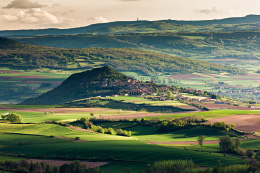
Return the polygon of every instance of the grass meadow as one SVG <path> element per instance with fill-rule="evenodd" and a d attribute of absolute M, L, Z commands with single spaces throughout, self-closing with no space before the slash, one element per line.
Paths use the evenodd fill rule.
<path fill-rule="evenodd" d="M 103 171 L 109 170 L 112 172 L 123 172 L 127 170 L 131 170 L 131 172 L 138 172 L 138 170 L 145 170 L 148 164 L 152 164 L 153 162 L 162 160 L 191 159 L 200 166 L 207 167 L 216 166 L 218 159 L 224 165 L 243 164 L 244 162 L 240 156 L 229 154 L 225 156 L 219 152 L 219 144 L 206 144 L 201 147 L 199 145 L 167 144 L 149 144 L 143 141 L 164 142 L 197 141 L 199 135 L 206 136 L 205 140 L 219 140 L 220 136 L 230 135 L 233 139 L 238 136 L 231 132 L 205 127 L 196 127 L 189 129 L 183 129 L 166 133 L 157 133 L 157 127 L 149 127 L 139 126 L 134 122 L 117 122 L 101 123 L 95 124 L 104 128 L 123 129 L 132 132 L 132 136 L 128 137 L 90 132 L 82 130 L 80 131 L 56 124 L 44 123 L 44 121 L 56 120 L 61 121 L 72 121 L 81 117 L 89 116 L 90 112 L 56 113 L 46 115 L 42 112 L 27 112 L 5 111 L 1 110 L 0 114 L 8 112 L 15 112 L 21 115 L 27 124 L 12 124 L 0 123 L 0 160 L 20 160 L 26 158 L 53 159 L 87 160 L 96 161 L 108 161 L 110 164 L 99 167 Z M 230 110 L 215 110 L 211 111 L 185 114 L 168 115 L 156 118 L 167 119 L 171 117 L 175 118 L 196 115 L 207 119 L 225 116 L 243 114 L 253 114 L 258 111 Z M 127 111 L 108 109 L 106 111 L 97 109 L 94 113 L 96 117 L 100 115 L 107 116 L 118 114 L 137 113 L 136 111 Z M 242 141 L 241 148 L 258 148 L 259 139 L 254 140 Z M 42 106 L 24 106 L 30 108 L 48 109 L 54 107 Z M 24 107 L 19 105 L 11 107 L 19 109 Z M 79 141 L 73 140 L 77 137 L 81 138 Z M 130 98 L 132 101 L 137 98 Z M 147 119 L 153 118 L 149 116 Z"/>

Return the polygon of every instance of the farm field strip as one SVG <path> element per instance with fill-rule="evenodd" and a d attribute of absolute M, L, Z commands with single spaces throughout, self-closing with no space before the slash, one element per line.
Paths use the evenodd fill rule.
<path fill-rule="evenodd" d="M 34 163 L 39 162 L 37 163 L 45 162 L 43 163 L 47 163 L 51 166 L 58 166 L 58 167 L 64 164 L 69 164 L 73 161 L 61 160 L 53 160 L 37 159 L 28 159 L 29 162 L 33 161 L 32 162 Z M 108 162 L 94 162 L 84 161 L 80 161 L 81 164 L 86 164 L 87 166 L 87 167 L 91 168 L 98 167 L 108 164 Z"/>
<path fill-rule="evenodd" d="M 49 138 L 51 137 L 49 136 L 62 136 L 71 138 L 80 137 L 80 139 L 88 141 L 97 141 L 116 140 L 114 141 L 121 140 L 137 140 L 137 138 L 133 137 L 128 137 L 112 135 L 108 135 L 104 134 L 96 133 L 81 131 L 74 130 L 67 127 L 53 124 L 37 124 L 25 126 L 23 126 L 19 128 L 15 128 L 6 130 L 1 130 L 4 129 L 9 125 L 4 124 L 0 124 L 0 133 L 2 132 L 13 133 L 17 135 L 27 134 L 28 135 L 36 135 L 45 136 Z M 54 138 L 57 139 L 61 139 L 59 138 Z"/>
<path fill-rule="evenodd" d="M 151 144 L 147 144 L 143 142 L 137 141 L 103 141 L 101 142 L 81 142 L 69 143 L 39 144 L 31 146 L 28 145 L 3 148 L 2 151 L 16 153 L 21 153 L 26 155 L 30 157 L 34 157 L 43 155 L 47 155 L 51 157 L 57 157 L 70 158 L 76 155 L 83 159 L 89 159 L 94 157 L 97 159 L 108 159 L 112 154 L 114 158 L 119 159 L 137 161 L 148 161 L 152 162 L 157 160 L 180 159 L 192 159 L 196 163 L 203 166 L 215 165 L 216 161 L 219 160 L 226 165 L 233 164 L 243 163 L 243 159 L 224 157 L 223 154 L 213 154 L 191 151 L 174 148 L 165 147 Z"/>
<path fill-rule="evenodd" d="M 135 126 L 137 127 L 126 128 L 126 129 L 131 131 L 132 132 L 132 136 L 137 138 L 143 141 L 147 141 L 154 142 L 155 145 L 157 141 L 158 142 L 181 142 L 185 141 L 186 142 L 190 142 L 193 144 L 198 144 L 197 140 L 198 136 L 202 135 L 205 137 L 205 141 L 217 141 L 219 140 L 219 136 L 224 136 L 227 134 L 233 138 L 238 136 L 233 133 L 222 130 L 212 128 L 202 127 L 196 127 L 189 129 L 181 129 L 176 131 L 164 133 L 158 133 L 156 128 L 154 127 L 149 127 Z"/>
<path fill-rule="evenodd" d="M 28 157 L 44 157 L 50 159 L 54 159 L 58 157 L 65 159 L 69 159 L 76 155 L 82 159 L 95 159 L 99 162 L 106 163 L 104 160 L 108 159 L 112 156 L 117 159 L 129 160 L 139 162 L 152 162 L 163 159 L 191 159 L 201 166 L 212 166 L 219 160 L 226 165 L 243 163 L 243 160 L 229 156 L 225 157 L 220 153 L 214 153 L 218 148 L 217 144 L 210 143 L 217 143 L 218 138 L 227 134 L 227 132 L 213 129 L 202 129 L 199 127 L 192 129 L 185 129 L 167 133 L 156 133 L 156 128 L 152 127 L 145 127 L 135 126 L 130 122 L 126 123 L 122 122 L 118 123 L 114 122 L 112 123 L 95 124 L 98 125 L 116 128 L 125 128 L 129 131 L 132 131 L 132 137 L 127 137 L 104 134 L 93 133 L 89 132 L 70 129 L 64 126 L 53 124 L 0 124 L 0 132 L 7 132 L 8 134 L 0 134 L 0 142 L 4 145 L 0 148 L 0 152 L 4 152 L 12 154 L 19 153 Z M 198 135 L 202 135 L 206 136 L 205 147 L 197 148 L 198 151 L 193 151 L 197 146 L 197 141 Z M 249 111 L 227 110 L 225 115 L 242 113 L 254 113 L 258 111 Z M 114 165 L 123 165 L 124 161 L 119 163 L 110 163 L 101 167 L 102 171 Z M 222 111 L 222 117 L 224 113 L 222 109 L 217 111 L 202 112 L 199 114 L 208 113 L 203 116 L 208 116 L 209 113 L 216 115 Z M 69 140 L 65 138 L 74 139 L 76 137 L 80 138 L 79 142 Z M 137 168 L 144 169 L 146 164 L 140 164 Z M 183 149 L 181 145 L 195 144 Z M 28 117 L 36 112 L 28 112 Z M 76 114 L 68 113 L 74 116 L 82 113 L 78 112 Z M 243 145 L 250 144 L 242 141 Z M 237 136 L 230 134 L 229 135 L 234 138 Z M 43 112 L 38 112 L 42 117 Z M 66 117 L 59 115 L 61 119 Z M 149 141 L 148 144 L 141 141 Z M 58 158 L 55 162 L 59 162 Z M 48 116 L 46 117 L 52 117 L 52 115 Z M 55 117 L 55 112 L 53 116 Z M 59 138 L 60 136 L 64 138 Z"/>
<path fill-rule="evenodd" d="M 210 119 L 215 118 L 228 116 L 235 115 L 239 115 L 244 114 L 248 115 L 252 114 L 256 114 L 260 113 L 260 110 L 241 110 L 223 109 L 218 109 L 220 110 L 215 110 L 203 112 L 198 112 L 184 113 L 169 115 L 165 115 L 159 116 L 157 117 L 161 119 L 170 118 L 168 117 L 176 118 L 188 116 L 193 116 L 193 115 L 201 117 L 206 119 Z M 150 119 L 154 117 L 152 117 L 147 117 L 144 119 Z"/>
<path fill-rule="evenodd" d="M 181 103 L 178 101 L 153 101 L 149 99 L 139 98 L 141 97 L 125 96 L 120 96 L 118 97 L 109 97 L 109 99 L 121 101 L 128 103 L 141 104 L 146 104 L 154 106 L 175 106 L 173 107 L 187 106 L 187 104 Z M 197 98 L 195 95 L 193 98 Z"/>

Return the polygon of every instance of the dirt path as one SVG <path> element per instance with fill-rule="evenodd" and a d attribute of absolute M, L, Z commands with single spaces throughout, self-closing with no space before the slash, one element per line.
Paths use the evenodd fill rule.
<path fill-rule="evenodd" d="M 51 166 L 53 166 L 57 165 L 58 167 L 64 164 L 69 164 L 73 161 L 56 160 L 48 160 L 34 159 L 30 159 L 27 161 L 31 162 L 32 161 L 34 163 L 39 162 L 37 163 L 43 162 L 47 163 Z M 85 164 L 89 167 L 92 168 L 102 166 L 108 164 L 108 162 L 92 162 L 82 161 L 79 163 L 84 164 Z"/>
<path fill-rule="evenodd" d="M 78 131 L 88 132 L 95 133 L 99 133 L 97 132 L 92 131 L 90 130 L 80 128 L 82 127 L 73 126 L 69 126 L 68 128 Z"/>
<path fill-rule="evenodd" d="M 196 141 L 172 141 L 168 142 L 152 141 L 143 141 L 149 144 L 167 144 L 182 145 L 196 145 L 199 143 Z M 209 141 L 204 141 L 204 144 L 218 144 L 219 142 L 219 140 L 213 140 Z"/>

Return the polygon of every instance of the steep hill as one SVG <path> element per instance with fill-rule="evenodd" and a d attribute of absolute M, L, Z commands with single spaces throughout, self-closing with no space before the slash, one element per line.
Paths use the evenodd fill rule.
<path fill-rule="evenodd" d="M 160 53 L 144 51 L 135 49 L 127 49 L 97 48 L 75 49 L 70 49 L 50 48 L 48 47 L 19 44 L 15 47 L 11 47 L 7 49 L 1 49 L 0 53 L 1 67 L 5 67 L 24 70 L 42 68 L 56 69 L 73 70 L 82 70 L 91 69 L 94 67 L 99 67 L 105 65 L 109 65 L 119 71 L 125 71 L 141 73 L 144 75 L 155 76 L 159 73 L 168 74 L 188 74 L 196 72 L 205 73 L 219 73 L 224 72 L 232 74 L 245 74 L 247 72 L 238 68 L 200 61 Z M 0 42 L 5 39 L 0 38 Z"/>
<path fill-rule="evenodd" d="M 260 19 L 260 15 L 250 15 L 243 17 L 235 17 L 223 19 L 190 21 L 174 20 L 145 21 L 121 21 L 106 23 L 94 24 L 89 26 L 76 28 L 64 29 L 58 29 L 54 28 L 34 30 L 22 30 L 4 31 L 0 31 L 0 36 L 9 37 L 35 36 L 36 35 L 52 35 L 75 34 L 87 33 L 104 34 L 126 33 L 130 33 L 135 32 L 135 33 L 146 32 L 181 32 L 212 31 L 224 31 L 233 30 L 237 31 L 246 30 L 259 30 L 260 26 L 259 27 Z"/>
<path fill-rule="evenodd" d="M 1 38 L 0 36 L 0 49 L 13 49 L 19 47 L 23 48 L 22 47 L 23 44 L 17 42 L 6 38 Z"/>
<path fill-rule="evenodd" d="M 171 90 L 190 93 L 196 93 L 197 95 L 210 96 L 212 95 L 207 92 L 196 92 L 196 90 L 189 91 L 184 88 L 179 88 L 175 86 L 159 85 L 153 82 L 145 81 L 147 82 L 139 81 L 127 76 L 114 70 L 110 66 L 106 66 L 99 68 L 95 68 L 91 70 L 73 74 L 66 79 L 62 84 L 50 91 L 39 96 L 38 97 L 26 100 L 20 104 L 27 105 L 48 105 L 59 104 L 76 100 L 80 100 L 82 104 L 87 104 L 86 100 L 83 99 L 85 98 L 101 96 L 103 97 L 118 94 L 138 95 L 155 93 L 156 92 L 166 92 Z M 90 98 L 90 100 L 94 100 L 95 103 L 98 99 Z M 95 105 L 92 101 L 90 105 Z"/>
<path fill-rule="evenodd" d="M 94 96 L 104 96 L 109 95 L 116 94 L 123 88 L 127 88 L 129 84 L 128 80 L 132 79 L 123 74 L 118 72 L 107 66 L 99 68 L 96 68 L 92 70 L 74 74 L 65 80 L 61 85 L 46 93 L 36 98 L 27 100 L 21 104 L 34 104 L 38 105 L 51 104 L 57 104 L 78 99 Z"/>

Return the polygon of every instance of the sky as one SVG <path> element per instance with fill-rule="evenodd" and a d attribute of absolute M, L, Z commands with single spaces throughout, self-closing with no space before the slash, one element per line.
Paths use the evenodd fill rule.
<path fill-rule="evenodd" d="M 152 21 L 157 20 L 171 19 L 176 20 L 201 20 L 218 19 L 230 17 L 238 17 L 250 14 L 260 14 L 260 1 L 258 0 L 207 0 L 43 0 L 0 0 L 0 30 L 34 29 L 55 28 L 70 28 L 86 26 L 91 24 L 118 21 L 133 21 L 138 19 L 141 20 L 148 20 Z"/>

